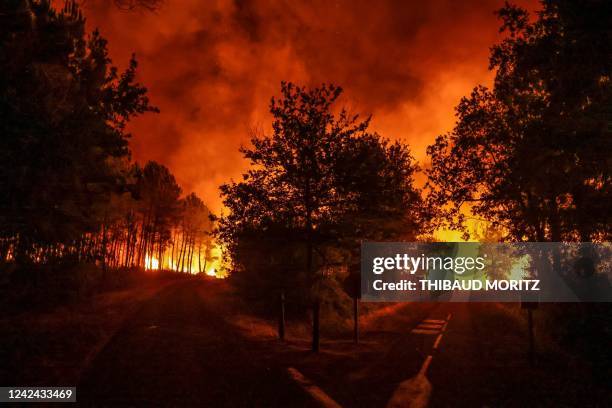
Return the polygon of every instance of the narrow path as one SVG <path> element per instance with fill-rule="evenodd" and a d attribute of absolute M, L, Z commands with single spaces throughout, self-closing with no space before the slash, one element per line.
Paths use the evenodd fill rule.
<path fill-rule="evenodd" d="M 133 316 L 98 355 L 84 375 L 77 392 L 79 403 L 88 406 L 114 406 L 118 405 L 141 406 L 293 406 L 314 406 L 312 399 L 289 378 L 285 369 L 266 359 L 261 344 L 255 344 L 242 337 L 225 321 L 229 316 L 220 316 L 205 306 L 198 294 L 203 285 L 211 285 L 210 290 L 215 290 L 212 283 L 191 281 L 167 288 L 149 301 Z"/>

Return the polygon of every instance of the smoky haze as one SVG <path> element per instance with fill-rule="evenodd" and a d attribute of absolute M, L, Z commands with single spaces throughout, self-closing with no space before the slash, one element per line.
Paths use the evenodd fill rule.
<path fill-rule="evenodd" d="M 215 212 L 221 209 L 217 186 L 237 176 L 247 167 L 238 151 L 239 146 L 249 142 L 249 129 L 260 128 L 265 132 L 270 126 L 268 107 L 271 96 L 278 94 L 280 81 L 284 80 L 309 85 L 332 82 L 345 88 L 343 103 L 352 111 L 373 116 L 372 129 L 391 139 L 402 139 L 410 144 L 417 160 L 425 162 L 425 148 L 437 135 L 450 129 L 454 121 L 454 105 L 477 84 L 490 82 L 492 75 L 487 71 L 489 47 L 499 39 L 499 23 L 493 13 L 504 2 L 496 0 L 436 0 L 412 2 L 330 1 L 297 2 L 262 0 L 231 1 L 167 0 L 158 11 L 121 11 L 108 0 L 88 0 L 84 6 L 89 28 L 98 28 L 109 41 L 110 54 L 116 64 L 123 67 L 133 51 L 137 54 L 140 79 L 149 89 L 151 99 L 162 112 L 137 119 L 131 124 L 133 156 L 139 161 L 155 160 L 169 166 L 186 192 L 196 191 Z"/>

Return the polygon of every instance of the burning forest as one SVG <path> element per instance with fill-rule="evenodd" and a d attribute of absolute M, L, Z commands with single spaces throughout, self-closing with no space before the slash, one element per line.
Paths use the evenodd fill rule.
<path fill-rule="evenodd" d="M 494 0 L 367 1 L 351 0 L 294 2 L 265 0 L 1 0 L 0 17 L 0 403 L 76 402 L 82 406 L 239 407 L 610 406 L 612 323 L 612 138 L 612 1 L 518 0 L 516 4 Z"/>

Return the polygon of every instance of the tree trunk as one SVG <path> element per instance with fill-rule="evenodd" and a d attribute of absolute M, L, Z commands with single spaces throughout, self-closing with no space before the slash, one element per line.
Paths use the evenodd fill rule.
<path fill-rule="evenodd" d="M 320 321 L 319 317 L 320 307 L 320 303 L 317 295 L 317 297 L 314 302 L 313 307 L 313 321 L 312 344 L 312 352 L 319 352 L 320 342 L 320 329 L 319 325 Z"/>
<path fill-rule="evenodd" d="M 179 270 L 180 272 L 184 272 L 184 266 L 185 254 L 187 246 L 187 239 L 184 232 L 183 232 L 182 236 L 182 240 L 181 247 L 179 254 Z"/>
<path fill-rule="evenodd" d="M 201 256 L 201 249 L 202 245 L 201 240 L 198 246 L 198 269 L 200 274 L 202 273 Z"/>
<path fill-rule="evenodd" d="M 533 321 L 532 308 L 528 309 L 528 325 L 529 347 L 529 354 L 528 352 L 530 365 L 533 367 L 535 362 L 535 345 L 534 334 Z"/>
<path fill-rule="evenodd" d="M 280 295 L 279 310 L 279 319 L 278 332 L 280 342 L 285 340 L 285 296 L 284 291 L 281 291 Z"/>
<path fill-rule="evenodd" d="M 354 324 L 354 343 L 357 344 L 359 343 L 359 299 L 355 296 L 353 299 Z"/>
<path fill-rule="evenodd" d="M 130 254 L 131 243 L 132 237 L 132 226 L 128 224 L 127 237 L 126 236 L 125 253 L 124 266 L 127 267 L 129 266 Z"/>
<path fill-rule="evenodd" d="M 175 255 L 174 257 L 176 242 L 176 235 L 175 231 L 172 231 L 171 240 L 172 238 L 172 245 L 170 257 L 170 269 L 175 269 Z"/>
<path fill-rule="evenodd" d="M 313 275 L 313 254 L 314 250 L 312 233 L 313 229 L 312 224 L 312 215 L 310 191 L 310 184 L 306 183 L 305 199 L 306 217 L 305 216 L 306 228 L 307 251 L 306 268 L 307 276 L 311 283 L 311 291 L 316 284 L 317 279 Z M 320 306 L 319 293 L 318 292 L 313 294 L 314 298 L 313 311 L 312 338 L 312 351 L 317 352 L 319 351 L 320 334 L 319 313 Z"/>
<path fill-rule="evenodd" d="M 104 278 L 106 277 L 107 267 L 106 261 L 107 251 L 107 236 L 106 215 L 105 215 L 103 220 L 102 227 L 102 234 L 101 251 L 103 276 Z"/>
<path fill-rule="evenodd" d="M 159 234 L 158 251 L 158 269 L 161 270 L 163 269 L 163 247 L 161 230 Z"/>

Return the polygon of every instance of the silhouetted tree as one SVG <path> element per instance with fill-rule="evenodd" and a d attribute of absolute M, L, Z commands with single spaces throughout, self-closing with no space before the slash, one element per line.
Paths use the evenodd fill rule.
<path fill-rule="evenodd" d="M 354 341 L 358 342 L 359 334 L 360 262 L 360 247 L 362 241 L 396 241 L 400 240 L 413 241 L 429 230 L 429 220 L 434 214 L 425 206 L 421 198 L 421 192 L 414 187 L 414 175 L 418 170 L 407 146 L 398 141 L 391 143 L 375 134 L 365 134 L 361 137 L 351 139 L 346 143 L 334 169 L 338 179 L 338 191 L 347 198 L 341 215 L 328 230 L 330 235 L 327 241 L 330 245 L 329 249 L 346 269 L 343 285 L 345 291 L 353 298 L 354 328 Z"/>
<path fill-rule="evenodd" d="M 412 204 L 418 201 L 418 193 L 412 186 L 412 176 L 415 169 L 407 148 L 399 143 L 390 144 L 376 135 L 367 133 L 369 119 L 361 121 L 343 109 L 334 115 L 333 105 L 343 90 L 333 85 L 325 85 L 312 89 L 297 87 L 290 83 L 281 83 L 282 99 L 272 99 L 270 110 L 274 118 L 272 135 L 265 137 L 254 136 L 251 140 L 253 147 L 240 150 L 251 162 L 252 168 L 243 175 L 243 181 L 221 186 L 224 203 L 231 212 L 220 220 L 219 236 L 228 248 L 237 269 L 246 269 L 256 261 L 244 256 L 254 253 L 243 248 L 267 249 L 261 257 L 268 268 L 281 272 L 283 261 L 295 276 L 284 281 L 302 282 L 302 286 L 309 289 L 313 308 L 313 349 L 317 351 L 319 344 L 319 289 L 324 277 L 324 266 L 328 266 L 331 258 L 330 248 L 337 251 L 349 242 L 352 250 L 359 238 L 382 236 L 393 220 L 397 222 L 397 227 L 406 226 L 405 220 L 415 226 L 419 223 L 412 211 Z M 302 266 L 295 271 L 292 267 L 298 258 Z M 268 240 L 279 244 L 270 246 L 260 240 Z"/>
<path fill-rule="evenodd" d="M 610 31 L 612 24 L 612 3 L 604 0 L 577 2 L 566 0 L 542 1 L 542 9 L 533 20 L 525 10 L 508 4 L 498 12 L 503 22 L 502 30 L 508 33 L 507 38 L 491 49 L 490 66 L 496 73 L 493 90 L 478 86 L 469 97 L 463 98 L 457 108 L 458 121 L 453 132 L 438 138 L 428 151 L 433 164 L 429 173 L 432 204 L 445 210 L 446 219 L 454 226 L 462 226 L 466 212 L 463 206 L 469 205 L 472 213 L 493 223 L 494 227 L 502 228 L 510 239 L 536 241 L 589 240 L 610 240 L 612 191 L 610 178 L 612 137 L 612 42 Z"/>
<path fill-rule="evenodd" d="M 194 267 L 193 263 L 194 255 L 197 255 L 197 267 L 199 273 L 205 272 L 207 267 L 207 263 L 210 259 L 212 222 L 210 217 L 211 213 L 199 197 L 192 193 L 181 200 L 181 219 L 176 232 L 177 240 L 179 244 L 177 251 L 176 270 L 192 273 Z M 202 249 L 204 249 L 204 259 L 202 259 Z"/>
<path fill-rule="evenodd" d="M 133 57 L 124 73 L 119 73 L 108 56 L 106 42 L 97 31 L 85 38 L 85 22 L 75 1 L 67 1 L 61 10 L 55 10 L 49 1 L 8 0 L 0 5 L 0 150 L 0 261 L 43 264 L 67 260 L 100 265 L 103 269 L 125 267 L 168 268 L 191 272 L 196 260 L 199 269 L 211 258 L 210 213 L 199 198 L 192 194 L 180 200 L 181 190 L 171 172 L 161 164 L 149 162 L 143 168 L 130 162 L 126 125 L 133 116 L 157 110 L 149 104 L 145 88 L 135 82 L 137 63 Z M 120 2 L 127 7 L 159 4 L 159 1 Z M 175 248 L 181 262 L 175 262 Z"/>
<path fill-rule="evenodd" d="M 149 103 L 144 87 L 135 82 L 136 60 L 132 58 L 125 72 L 119 73 L 108 56 L 106 42 L 97 31 L 85 38 L 85 22 L 75 2 L 69 0 L 61 11 L 55 11 L 47 0 L 29 1 L 10 0 L 0 4 L 0 134 L 0 232 L 19 260 L 38 258 L 44 253 L 55 254 L 67 246 L 76 246 L 84 234 L 97 233 L 104 220 L 112 195 L 125 191 L 125 174 L 116 163 L 128 157 L 126 124 L 132 116 L 155 110 Z"/>
<path fill-rule="evenodd" d="M 345 198 L 337 204 L 341 207 L 333 221 L 334 225 L 328 228 L 332 244 L 337 247 L 339 242 L 347 250 L 353 253 L 359 252 L 360 240 L 376 240 L 380 241 L 397 239 L 414 240 L 426 230 L 428 219 L 432 216 L 424 206 L 421 197 L 421 191 L 414 187 L 414 176 L 418 169 L 407 145 L 397 141 L 392 143 L 376 134 L 365 133 L 358 137 L 347 139 L 339 153 L 333 168 L 336 181 L 336 194 Z"/>
<path fill-rule="evenodd" d="M 163 265 L 163 256 L 165 248 L 169 241 L 172 228 L 177 222 L 180 210 L 179 197 L 181 193 L 181 189 L 172 174 L 166 167 L 155 162 L 148 162 L 143 168 L 136 185 L 136 192 L 138 200 L 141 223 L 140 234 L 140 244 L 136 265 L 145 266 L 145 261 L 148 256 L 150 263 L 154 256 L 159 265 Z"/>

